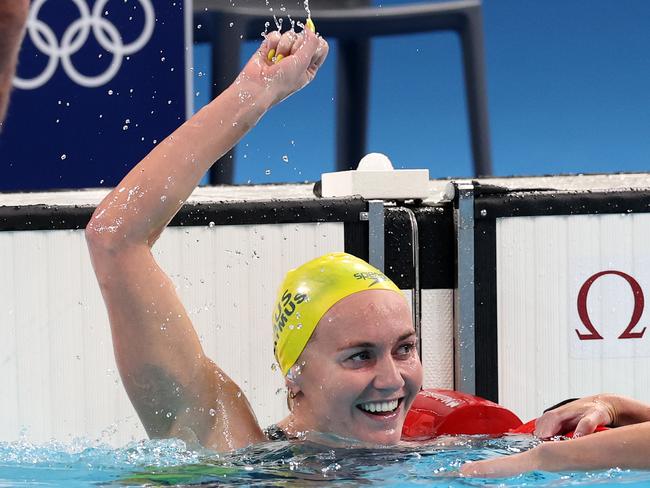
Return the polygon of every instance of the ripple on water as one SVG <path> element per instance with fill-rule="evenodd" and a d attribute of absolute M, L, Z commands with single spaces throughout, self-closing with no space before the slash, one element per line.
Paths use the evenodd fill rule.
<path fill-rule="evenodd" d="M 67 444 L 56 442 L 36 445 L 25 441 L 0 443 L 0 487 L 46 486 L 51 487 L 126 486 L 220 486 L 225 483 L 232 486 L 321 486 L 325 480 L 329 486 L 444 486 L 448 487 L 511 486 L 555 487 L 576 486 L 649 486 L 650 472 L 631 471 L 615 469 L 597 472 L 567 473 L 548 473 L 536 472 L 505 479 L 461 479 L 454 476 L 457 469 L 465 462 L 529 449 L 537 443 L 530 436 L 514 436 L 506 438 L 457 437 L 424 446 L 390 448 L 328 447 L 312 441 L 288 442 L 271 442 L 221 455 L 206 451 L 190 451 L 181 440 L 151 440 L 132 443 L 118 449 L 84 440 L 77 440 Z M 320 437 L 330 445 L 332 438 Z"/>

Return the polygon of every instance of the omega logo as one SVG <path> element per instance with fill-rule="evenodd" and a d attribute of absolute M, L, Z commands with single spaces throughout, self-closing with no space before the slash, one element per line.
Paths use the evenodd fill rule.
<path fill-rule="evenodd" d="M 618 337 L 618 339 L 642 339 L 647 328 L 645 327 L 639 331 L 634 331 L 643 313 L 644 307 L 644 296 L 642 288 L 636 280 L 628 274 L 617 270 L 606 270 L 596 273 L 588 278 L 579 291 L 577 299 L 577 308 L 579 317 L 588 332 L 582 334 L 577 328 L 575 331 L 580 340 L 602 340 L 603 336 L 597 331 L 590 318 L 587 308 L 587 300 L 590 289 L 594 282 L 604 275 L 615 275 L 624 279 L 628 284 L 633 294 L 634 304 L 632 315 L 627 326 Z"/>

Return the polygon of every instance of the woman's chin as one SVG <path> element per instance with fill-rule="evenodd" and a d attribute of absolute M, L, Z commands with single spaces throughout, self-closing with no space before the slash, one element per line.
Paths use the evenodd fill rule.
<path fill-rule="evenodd" d="M 389 429 L 388 430 L 359 432 L 358 437 L 363 444 L 368 444 L 382 446 L 390 446 L 398 444 L 401 439 L 401 430 Z"/>

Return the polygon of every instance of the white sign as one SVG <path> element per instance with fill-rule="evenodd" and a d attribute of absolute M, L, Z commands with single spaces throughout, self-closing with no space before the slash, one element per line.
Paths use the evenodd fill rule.
<path fill-rule="evenodd" d="M 650 296 L 650 213 L 631 213 L 501 218 L 497 220 L 497 306 L 499 401 L 522 417 L 536 417 L 546 408 L 564 399 L 607 391 L 625 394 L 650 401 L 650 313 L 646 309 L 645 299 Z"/>

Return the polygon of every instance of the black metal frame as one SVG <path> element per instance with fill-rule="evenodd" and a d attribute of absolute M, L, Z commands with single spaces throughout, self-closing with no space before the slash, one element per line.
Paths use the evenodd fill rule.
<path fill-rule="evenodd" d="M 329 38 L 336 38 L 340 45 L 337 63 L 337 170 L 352 169 L 366 152 L 370 43 L 370 37 L 438 31 L 453 31 L 459 34 L 461 41 L 468 114 L 475 176 L 487 176 L 492 174 L 488 118 L 481 4 L 480 0 L 463 0 L 450 2 L 378 8 L 368 7 L 311 11 L 319 30 Z M 202 27 L 195 30 L 195 42 L 211 43 L 212 49 L 211 67 L 213 76 L 212 95 L 217 96 L 233 81 L 239 71 L 241 44 L 244 40 L 258 39 L 263 24 L 270 19 L 268 9 L 235 7 L 210 0 L 194 0 L 194 22 Z M 234 169 L 234 151 L 230 151 L 210 171 L 210 184 L 232 184 Z M 282 13 L 297 18 L 304 17 L 304 11 L 288 11 Z"/>
<path fill-rule="evenodd" d="M 367 202 L 360 198 L 352 197 L 337 198 L 249 201 L 237 201 L 184 204 L 168 225 L 172 226 L 245 225 L 291 223 L 329 222 L 359 223 L 359 212 L 367 211 Z M 58 206 L 39 204 L 19 206 L 0 206 L 0 231 L 82 229 L 87 226 L 95 207 L 90 205 L 80 206 Z"/>

